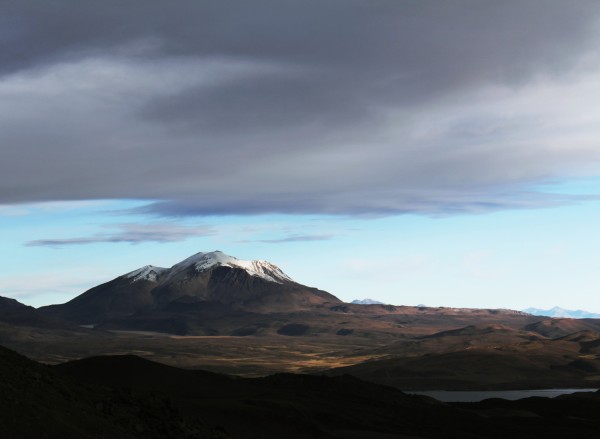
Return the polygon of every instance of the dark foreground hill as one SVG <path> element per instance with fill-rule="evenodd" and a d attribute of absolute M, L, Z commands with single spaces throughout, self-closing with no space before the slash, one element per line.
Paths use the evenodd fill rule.
<path fill-rule="evenodd" d="M 282 374 L 256 379 L 242 379 L 198 371 L 185 370 L 158 364 L 133 356 L 96 357 L 51 367 L 41 365 L 0 347 L 0 437 L 21 438 L 117 438 L 197 438 L 481 438 L 594 437 L 600 427 L 600 398 L 596 394 L 553 399 L 532 398 L 520 401 L 487 400 L 481 403 L 448 405 L 428 398 L 407 395 L 395 389 L 372 384 L 349 376 L 331 377 Z"/>
<path fill-rule="evenodd" d="M 73 379 L 48 366 L 39 364 L 0 346 L 0 437 L 20 439 L 57 438 L 65 439 L 106 438 L 219 438 L 221 434 L 193 421 L 189 425 L 165 397 L 146 395 L 142 398 L 134 396 L 129 392 L 110 387 L 96 386 Z"/>

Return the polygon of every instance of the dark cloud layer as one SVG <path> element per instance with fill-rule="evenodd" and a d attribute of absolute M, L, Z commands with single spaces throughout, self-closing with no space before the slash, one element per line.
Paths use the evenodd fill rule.
<path fill-rule="evenodd" d="M 446 2 L 397 0 L 209 1 L 44 1 L 3 1 L 0 22 L 0 205 L 35 201 L 125 198 L 156 200 L 143 211 L 163 215 L 245 214 L 264 213 L 391 214 L 405 213 L 444 214 L 548 206 L 570 201 L 563 196 L 536 192 L 539 183 L 600 173 L 600 149 L 597 145 L 600 117 L 595 110 L 600 93 L 599 3 L 595 1 L 514 1 L 490 2 L 455 0 Z"/>

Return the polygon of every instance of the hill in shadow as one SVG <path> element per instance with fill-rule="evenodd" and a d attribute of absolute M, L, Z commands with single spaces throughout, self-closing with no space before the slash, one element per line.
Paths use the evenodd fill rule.
<path fill-rule="evenodd" d="M 215 438 L 224 437 L 218 430 L 214 431 L 191 420 L 187 422 L 165 397 L 146 395 L 142 398 L 136 397 L 124 389 L 94 385 L 76 380 L 48 366 L 42 365 L 0 346 L 0 436 L 4 438 L 71 438 L 75 439 L 84 438 Z"/>
<path fill-rule="evenodd" d="M 518 401 L 489 400 L 478 403 L 445 404 L 430 398 L 405 394 L 393 388 L 373 384 L 347 375 L 337 377 L 279 374 L 263 378 L 243 379 L 200 371 L 186 370 L 159 364 L 130 355 L 89 358 L 52 367 L 41 365 L 4 348 L 0 348 L 0 416 L 2 437 L 35 438 L 43 437 L 58 438 L 283 438 L 468 438 L 594 437 L 600 427 L 600 398 L 599 394 L 577 395 L 552 399 L 534 398 Z"/>
<path fill-rule="evenodd" d="M 160 395 L 170 401 L 176 412 L 200 421 L 218 431 L 236 438 L 464 438 L 492 438 L 569 437 L 573 434 L 593 434 L 600 424 L 595 411 L 600 408 L 600 400 L 589 395 L 585 401 L 576 397 L 553 400 L 531 400 L 522 405 L 512 405 L 502 401 L 471 404 L 467 406 L 444 404 L 429 398 L 405 394 L 393 388 L 373 384 L 347 375 L 334 377 L 287 374 L 278 374 L 262 378 L 242 379 L 199 371 L 185 370 L 158 364 L 132 356 L 96 357 L 55 366 L 56 370 L 78 381 L 129 392 L 138 399 Z"/>

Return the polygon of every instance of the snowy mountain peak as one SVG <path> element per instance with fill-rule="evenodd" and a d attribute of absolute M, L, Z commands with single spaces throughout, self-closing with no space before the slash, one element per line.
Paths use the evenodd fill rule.
<path fill-rule="evenodd" d="M 169 269 L 160 267 L 156 267 L 151 265 L 147 265 L 143 267 L 126 274 L 125 277 L 128 278 L 132 278 L 131 283 L 139 281 L 144 280 L 152 282 L 156 282 L 159 275 Z"/>
<path fill-rule="evenodd" d="M 193 266 L 197 272 L 202 272 L 216 266 L 224 266 L 243 269 L 252 276 L 259 277 L 271 282 L 281 283 L 293 281 L 290 277 L 285 274 L 279 267 L 266 261 L 256 260 L 250 261 L 242 260 L 219 251 L 215 251 L 206 253 L 201 252 L 194 255 L 173 266 L 170 270 L 170 274 L 174 274 Z"/>
<path fill-rule="evenodd" d="M 169 269 L 148 265 L 127 274 L 124 277 L 132 279 L 131 283 L 143 280 L 157 282 L 160 275 L 162 282 L 172 278 L 177 274 L 192 267 L 199 273 L 210 269 L 216 266 L 225 266 L 233 268 L 240 268 L 244 270 L 252 276 L 259 277 L 270 282 L 280 283 L 287 282 L 293 282 L 293 280 L 288 276 L 278 267 L 270 262 L 259 260 L 247 261 L 238 259 L 220 251 L 200 252 L 176 264 Z"/>

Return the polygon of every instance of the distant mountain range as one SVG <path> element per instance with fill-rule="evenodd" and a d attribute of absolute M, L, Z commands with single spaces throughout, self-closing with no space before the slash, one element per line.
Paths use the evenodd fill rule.
<path fill-rule="evenodd" d="M 384 304 L 384 303 L 373 299 L 367 298 L 363 299 L 356 299 L 351 302 L 352 304 L 367 305 L 371 305 L 375 304 L 380 305 Z"/>
<path fill-rule="evenodd" d="M 575 319 L 592 318 L 596 319 L 600 318 L 600 314 L 582 310 L 569 310 L 557 306 L 550 309 L 528 308 L 521 311 L 523 312 L 537 316 L 560 318 L 577 318 Z M 351 302 L 352 304 L 365 305 L 382 305 L 385 303 L 369 298 L 363 299 L 356 299 Z M 426 305 L 417 305 L 417 307 L 424 308 Z"/>
<path fill-rule="evenodd" d="M 575 318 L 579 319 L 584 318 L 600 318 L 600 314 L 590 312 L 582 310 L 569 310 L 562 308 L 558 307 L 554 307 L 550 309 L 527 308 L 522 311 L 533 315 L 542 316 L 554 317 L 559 318 Z"/>

